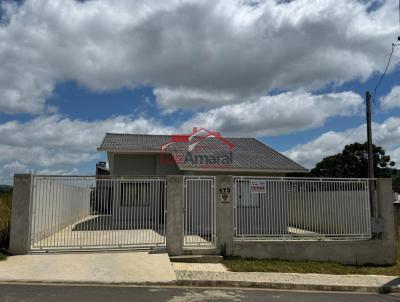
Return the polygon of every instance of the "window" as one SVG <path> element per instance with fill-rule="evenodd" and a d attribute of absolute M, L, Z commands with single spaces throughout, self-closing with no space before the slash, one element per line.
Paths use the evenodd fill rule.
<path fill-rule="evenodd" d="M 151 197 L 150 182 L 146 182 L 140 181 L 142 182 L 131 182 L 121 183 L 120 198 L 120 202 L 121 206 L 149 206 Z"/>

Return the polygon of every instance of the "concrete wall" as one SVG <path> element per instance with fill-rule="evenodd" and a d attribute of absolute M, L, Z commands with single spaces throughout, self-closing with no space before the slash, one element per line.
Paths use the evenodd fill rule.
<path fill-rule="evenodd" d="M 90 204 L 91 188 L 66 183 L 61 180 L 44 179 L 40 178 L 34 185 L 34 194 L 32 198 L 32 207 L 33 213 L 32 217 L 31 234 L 34 243 L 52 234 L 53 234 L 69 225 L 73 224 L 90 215 Z"/>
<path fill-rule="evenodd" d="M 159 154 L 145 154 L 127 153 L 121 154 L 115 153 L 109 153 L 108 155 L 110 170 L 110 174 L 113 176 L 118 176 L 155 175 L 163 176 L 170 175 L 178 175 L 183 174 L 176 165 L 170 164 L 165 164 L 161 163 L 160 156 Z"/>
<path fill-rule="evenodd" d="M 329 261 L 347 264 L 378 264 L 382 265 L 395 263 L 395 256 L 394 248 L 391 243 L 381 240 L 361 240 L 357 241 L 279 241 L 255 242 L 234 241 L 233 255 L 245 258 L 268 259 L 279 259 L 297 261 Z"/>
<path fill-rule="evenodd" d="M 10 241 L 9 253 L 16 255 L 28 254 L 30 247 L 30 238 L 29 234 L 31 221 L 30 212 L 31 193 L 32 175 L 28 174 L 14 174 L 12 209 L 11 216 Z"/>
<path fill-rule="evenodd" d="M 183 255 L 184 251 L 183 250 L 183 176 L 167 176 L 167 184 L 168 188 L 167 193 L 167 227 L 166 234 L 167 232 L 166 244 L 168 253 L 170 256 Z"/>
<path fill-rule="evenodd" d="M 233 229 L 233 200 L 234 196 L 233 187 L 233 177 L 228 175 L 216 176 L 216 188 L 217 196 L 216 200 L 217 216 L 217 248 L 223 255 L 228 256 L 232 255 L 234 230 Z M 228 197 L 226 200 L 222 198 L 221 194 L 224 190 L 228 190 L 230 192 Z"/>
<path fill-rule="evenodd" d="M 368 263 L 379 264 L 394 264 L 396 259 L 394 218 L 392 202 L 391 183 L 391 179 L 379 179 L 377 182 L 377 193 L 380 210 L 380 217 L 383 221 L 383 232 L 375 238 L 370 240 L 348 241 L 313 241 L 309 240 L 305 241 L 245 241 L 235 240 L 233 244 L 233 250 L 232 255 L 249 258 L 280 259 L 291 260 L 300 260 L 332 261 L 349 264 L 364 264 Z"/>

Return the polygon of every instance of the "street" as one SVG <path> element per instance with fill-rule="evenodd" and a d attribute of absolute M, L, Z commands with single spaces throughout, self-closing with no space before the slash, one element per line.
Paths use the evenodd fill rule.
<path fill-rule="evenodd" d="M 53 302 L 51 301 L 62 302 L 80 301 L 89 302 L 105 302 L 116 301 L 120 302 L 129 301 L 159 301 L 182 302 L 215 301 L 274 301 L 283 302 L 290 301 L 309 302 L 318 301 L 331 302 L 350 301 L 354 302 L 383 301 L 400 301 L 400 295 L 394 295 L 350 293 L 313 292 L 278 291 L 255 289 L 190 288 L 172 287 L 162 287 L 94 286 L 46 285 L 28 285 L 2 284 L 0 287 L 0 301 L 5 302 Z"/>

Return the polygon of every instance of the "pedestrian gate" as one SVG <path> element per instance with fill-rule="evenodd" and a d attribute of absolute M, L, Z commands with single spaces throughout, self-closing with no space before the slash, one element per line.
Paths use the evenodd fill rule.
<path fill-rule="evenodd" d="M 216 242 L 216 215 L 215 192 L 215 177 L 207 177 L 203 176 L 199 177 L 187 176 L 184 179 L 184 215 L 183 219 L 184 231 L 184 247 L 203 246 L 215 246 Z"/>

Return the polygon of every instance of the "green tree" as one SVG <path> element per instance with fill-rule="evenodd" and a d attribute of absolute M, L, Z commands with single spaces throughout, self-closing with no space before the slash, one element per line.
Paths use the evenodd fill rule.
<path fill-rule="evenodd" d="M 400 193 L 400 175 L 396 176 L 395 177 L 394 175 L 392 184 L 393 186 L 393 191 L 396 192 Z"/>
<path fill-rule="evenodd" d="M 362 144 L 358 143 L 353 143 L 355 144 L 346 145 L 342 152 L 335 155 L 324 158 L 321 162 L 317 163 L 315 167 L 310 172 L 311 176 L 316 177 L 340 177 L 361 178 L 368 177 L 368 154 L 367 143 Z M 375 177 L 393 177 L 395 169 L 390 168 L 396 165 L 385 152 L 385 151 L 382 147 L 373 145 L 374 167 Z"/>

